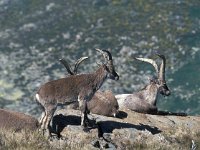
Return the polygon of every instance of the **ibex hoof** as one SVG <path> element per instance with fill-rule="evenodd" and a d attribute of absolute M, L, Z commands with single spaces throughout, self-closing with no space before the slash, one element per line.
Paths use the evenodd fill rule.
<path fill-rule="evenodd" d="M 40 132 L 41 132 L 44 137 L 46 130 L 47 129 L 44 129 L 40 128 L 39 131 Z"/>
<path fill-rule="evenodd" d="M 83 127 L 83 131 L 87 133 L 91 132 L 90 131 L 88 127 Z"/>
<path fill-rule="evenodd" d="M 86 123 L 85 121 L 84 127 L 89 127 L 90 126 L 90 122 L 88 120 Z"/>
<path fill-rule="evenodd" d="M 86 127 L 90 126 L 90 122 L 89 119 L 85 119 L 81 125 L 84 127 Z"/>
<path fill-rule="evenodd" d="M 52 135 L 50 131 L 46 129 L 40 129 L 39 131 L 43 134 L 41 135 L 48 137 L 48 139 L 52 137 Z"/>
<path fill-rule="evenodd" d="M 58 140 L 65 140 L 65 138 L 61 136 L 53 135 L 52 135 L 47 138 L 51 141 Z"/>

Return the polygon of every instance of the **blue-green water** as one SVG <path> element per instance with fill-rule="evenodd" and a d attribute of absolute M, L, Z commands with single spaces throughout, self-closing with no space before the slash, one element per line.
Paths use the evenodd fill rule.
<path fill-rule="evenodd" d="M 94 48 L 105 48 L 110 50 L 113 55 L 116 69 L 121 78 L 118 82 L 108 81 L 103 85 L 102 89 L 111 89 L 115 93 L 131 93 L 141 88 L 148 83 L 148 76 L 152 76 L 155 73 L 152 67 L 133 60 L 133 57 L 138 56 L 157 58 L 153 54 L 154 51 L 158 51 L 166 56 L 167 60 L 166 77 L 167 82 L 173 94 L 169 97 L 159 97 L 158 105 L 160 109 L 172 111 L 182 111 L 193 115 L 200 114 L 200 72 L 199 68 L 200 44 L 200 1 L 198 0 L 130 0 L 61 0 L 57 1 L 51 0 L 0 0 L 0 95 L 0 107 L 6 107 L 20 111 L 26 112 L 37 116 L 39 112 L 37 105 L 34 100 L 34 95 L 40 85 L 45 82 L 65 76 L 65 69 L 59 64 L 58 59 L 64 57 L 72 63 L 81 56 L 90 56 L 90 59 L 85 62 L 80 68 L 80 72 L 91 72 L 97 68 L 96 62 L 102 61 L 100 55 L 95 52 Z"/>

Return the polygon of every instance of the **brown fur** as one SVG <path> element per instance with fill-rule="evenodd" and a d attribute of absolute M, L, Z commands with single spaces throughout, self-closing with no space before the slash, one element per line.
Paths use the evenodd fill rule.
<path fill-rule="evenodd" d="M 79 99 L 90 100 L 90 97 L 92 97 L 94 93 L 94 91 L 98 90 L 103 82 L 101 84 L 100 82 L 101 80 L 104 81 L 106 77 L 100 75 L 104 74 L 104 69 L 105 68 L 101 67 L 93 74 L 84 74 L 69 76 L 65 78 L 60 79 L 48 82 L 46 84 L 42 85 L 40 89 L 38 90 L 37 94 L 39 94 L 39 99 L 41 100 L 38 100 L 41 104 L 45 106 L 48 102 L 49 105 L 53 104 L 52 105 L 59 103 L 63 104 L 66 102 L 74 102 L 74 100 L 78 101 L 78 96 L 80 96 Z"/>
<path fill-rule="evenodd" d="M 94 95 L 91 100 L 87 102 L 87 107 L 89 111 L 90 112 L 94 114 L 102 115 L 104 116 L 115 117 L 118 113 L 119 106 L 117 100 L 111 90 L 102 91 L 98 90 Z M 66 108 L 76 109 L 80 109 L 79 108 L 78 102 L 77 102 L 70 105 L 66 106 Z"/>
<path fill-rule="evenodd" d="M 143 88 L 142 90 L 132 94 L 126 97 L 124 103 L 125 107 L 131 110 L 142 113 L 153 113 L 157 112 L 156 102 L 158 90 L 157 85 L 153 83 L 152 83 Z"/>
<path fill-rule="evenodd" d="M 113 91 L 106 90 L 105 92 L 99 91 L 96 92 L 92 99 L 92 100 L 87 103 L 88 110 L 92 113 L 106 116 L 111 116 L 109 117 L 113 116 L 115 117 L 117 115 L 119 107 L 118 103 L 115 97 L 112 92 Z"/>
<path fill-rule="evenodd" d="M 25 113 L 16 112 L 4 109 L 0 109 L 0 128 L 5 129 L 10 129 L 16 131 L 21 131 L 23 129 L 34 130 L 38 129 L 39 125 L 39 123 L 37 119 L 29 115 L 23 114 Z"/>

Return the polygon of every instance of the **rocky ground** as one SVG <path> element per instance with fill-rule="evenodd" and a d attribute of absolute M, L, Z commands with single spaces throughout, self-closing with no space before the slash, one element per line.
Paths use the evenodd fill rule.
<path fill-rule="evenodd" d="M 88 133 L 83 131 L 80 125 L 80 112 L 77 110 L 66 110 L 62 109 L 58 111 L 54 117 L 52 129 L 60 133 L 62 138 L 58 140 L 56 139 L 49 142 L 56 148 L 63 148 L 67 146 L 73 149 L 188 149 L 200 149 L 200 116 L 184 116 L 162 115 L 151 115 L 138 113 L 123 109 L 120 112 L 119 118 L 108 117 L 96 115 L 93 114 L 89 116 L 91 120 L 91 127 Z"/>
<path fill-rule="evenodd" d="M 36 131 L 23 130 L 19 132 L 15 132 L 11 130 L 0 129 L 0 149 L 32 150 L 34 149 L 47 150 L 61 150 L 70 149 L 74 150 L 78 149 L 82 150 L 109 149 L 116 150 L 149 149 L 153 149 L 154 150 L 159 149 L 187 150 L 196 150 L 200 149 L 200 116 L 186 116 L 164 115 L 153 115 L 137 113 L 132 111 L 121 108 L 118 118 L 108 117 L 91 114 L 89 115 L 91 128 L 89 128 L 89 132 L 84 132 L 80 125 L 81 119 L 79 110 L 63 109 L 57 111 L 52 121 L 52 131 L 54 132 L 53 137 L 49 139 L 36 130 Z M 55 133 L 59 133 L 60 138 L 57 138 Z"/>

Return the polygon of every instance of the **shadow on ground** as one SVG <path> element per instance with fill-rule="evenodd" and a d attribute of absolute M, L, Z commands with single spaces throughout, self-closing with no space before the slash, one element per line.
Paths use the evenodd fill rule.
<path fill-rule="evenodd" d="M 103 136 L 104 133 L 113 133 L 111 132 L 115 129 L 133 128 L 137 130 L 145 131 L 146 130 L 152 133 L 153 134 L 157 134 L 163 131 L 159 130 L 159 128 L 150 126 L 149 125 L 139 124 L 141 125 L 136 125 L 128 123 L 125 123 L 113 121 L 100 121 L 102 122 L 99 122 L 97 123 L 98 127 L 99 132 L 98 130 L 99 135 L 98 135 L 99 137 Z"/>
<path fill-rule="evenodd" d="M 146 131 L 144 130 L 146 130 L 152 133 L 153 134 L 157 134 L 161 132 L 162 132 L 159 128 L 147 125 L 142 124 L 136 125 L 130 123 L 126 123 L 114 121 L 101 121 L 97 122 L 94 120 L 90 120 L 91 128 L 88 129 L 98 128 L 98 137 L 102 137 L 104 133 L 113 133 L 111 132 L 115 129 L 132 128 L 138 130 Z M 82 117 L 73 115 L 65 116 L 61 114 L 54 116 L 52 122 L 52 132 L 58 134 L 59 137 L 60 135 L 60 134 L 66 126 L 71 125 L 73 125 L 80 126 L 81 122 L 81 118 Z"/>
<path fill-rule="evenodd" d="M 152 115 L 167 115 L 180 116 L 187 116 L 187 113 L 182 112 L 178 113 L 180 112 L 177 113 L 175 112 L 163 111 L 157 111 L 157 113 Z"/>
<path fill-rule="evenodd" d="M 127 113 L 123 111 L 119 111 L 116 117 L 121 119 L 126 118 L 127 118 L 128 114 Z"/>

